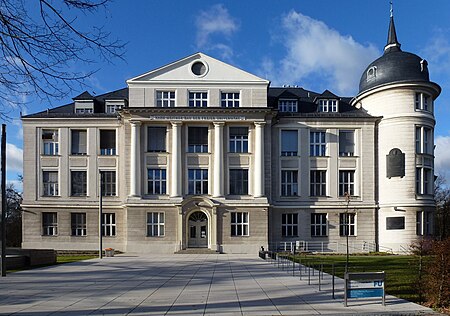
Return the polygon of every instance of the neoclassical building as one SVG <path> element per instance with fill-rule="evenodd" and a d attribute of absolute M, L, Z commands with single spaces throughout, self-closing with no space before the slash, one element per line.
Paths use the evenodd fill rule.
<path fill-rule="evenodd" d="M 340 251 L 348 238 L 352 251 L 375 250 L 405 251 L 417 237 L 432 234 L 435 205 L 433 196 L 434 128 L 433 102 L 440 94 L 440 87 L 429 80 L 427 62 L 418 56 L 401 50 L 391 16 L 387 45 L 383 55 L 368 66 L 362 75 L 358 94 L 353 97 L 338 96 L 327 90 L 319 93 L 296 87 L 271 87 L 270 82 L 199 52 L 128 80 L 126 88 L 95 96 L 86 92 L 74 98 L 72 103 L 22 117 L 24 136 L 23 248 L 52 248 L 62 250 L 97 250 L 101 233 L 104 246 L 127 252 L 173 253 L 188 248 L 204 248 L 229 253 L 253 253 L 261 247 L 279 248 L 294 245 L 309 250 Z"/>

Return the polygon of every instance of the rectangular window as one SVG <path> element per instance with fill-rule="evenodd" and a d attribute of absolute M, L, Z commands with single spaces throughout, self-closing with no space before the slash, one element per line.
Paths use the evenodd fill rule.
<path fill-rule="evenodd" d="M 319 100 L 319 112 L 338 112 L 338 100 L 329 100 L 321 99 L 323 100 Z"/>
<path fill-rule="evenodd" d="M 203 194 L 208 194 L 208 170 L 206 169 L 188 169 L 188 194 L 194 195 Z"/>
<path fill-rule="evenodd" d="M 239 92 L 231 93 L 223 93 L 222 91 L 221 96 L 221 106 L 224 107 L 239 107 L 240 105 L 240 94 Z"/>
<path fill-rule="evenodd" d="M 327 236 L 327 214 L 325 213 L 312 213 L 311 216 L 311 236 L 314 237 L 320 237 Z"/>
<path fill-rule="evenodd" d="M 433 112 L 433 101 L 430 95 L 422 93 L 416 93 L 415 96 L 415 109 L 417 110 L 421 110 L 431 112 Z"/>
<path fill-rule="evenodd" d="M 432 169 L 423 167 L 417 167 L 416 170 L 416 194 L 421 195 L 428 195 L 432 194 L 433 190 L 432 186 L 433 182 L 433 178 L 432 180 L 433 174 Z"/>
<path fill-rule="evenodd" d="M 116 226 L 115 213 L 103 213 L 102 216 L 102 236 L 113 237 L 111 236 L 116 236 Z"/>
<path fill-rule="evenodd" d="M 114 130 L 100 130 L 100 155 L 116 155 L 116 131 Z"/>
<path fill-rule="evenodd" d="M 208 105 L 208 93 L 206 92 L 189 92 L 189 107 L 207 107 Z"/>
<path fill-rule="evenodd" d="M 59 195 L 58 176 L 58 171 L 43 171 L 43 196 L 57 196 Z"/>
<path fill-rule="evenodd" d="M 71 130 L 71 154 L 74 155 L 86 155 L 87 153 L 87 131 L 85 130 Z"/>
<path fill-rule="evenodd" d="M 416 214 L 416 235 L 421 236 L 423 236 L 423 211 L 417 211 Z"/>
<path fill-rule="evenodd" d="M 58 234 L 57 227 L 57 213 L 55 212 L 43 212 L 42 215 L 43 235 L 46 236 L 55 236 Z"/>
<path fill-rule="evenodd" d="M 167 133 L 166 127 L 155 127 L 151 126 L 153 127 L 148 127 L 147 132 L 147 151 L 150 152 L 166 152 L 166 131 Z"/>
<path fill-rule="evenodd" d="M 88 103 L 86 104 L 76 104 L 75 111 L 76 114 L 89 114 L 94 113 L 93 103 Z"/>
<path fill-rule="evenodd" d="M 44 156 L 45 155 L 58 155 L 59 151 L 58 132 L 58 130 L 42 130 L 43 151 Z"/>
<path fill-rule="evenodd" d="M 230 127 L 229 130 L 229 151 L 232 153 L 248 153 L 248 127 Z"/>
<path fill-rule="evenodd" d="M 248 212 L 231 212 L 231 236 L 249 236 L 249 216 Z"/>
<path fill-rule="evenodd" d="M 310 131 L 310 155 L 313 156 L 325 156 L 326 154 L 326 132 L 324 131 Z"/>
<path fill-rule="evenodd" d="M 285 237 L 294 237 L 298 236 L 298 214 L 296 213 L 285 213 L 287 214 L 282 214 L 282 236 Z"/>
<path fill-rule="evenodd" d="M 297 100 L 279 100 L 278 104 L 278 108 L 280 112 L 298 112 L 298 104 Z"/>
<path fill-rule="evenodd" d="M 85 171 L 71 171 L 71 196 L 86 196 L 87 194 L 87 172 Z"/>
<path fill-rule="evenodd" d="M 339 196 L 345 196 L 345 192 L 346 193 L 351 196 L 355 196 L 354 183 L 354 179 L 355 171 L 339 171 Z"/>
<path fill-rule="evenodd" d="M 147 172 L 147 182 L 148 180 L 147 194 L 154 195 L 161 195 L 166 194 L 166 169 L 148 169 Z"/>
<path fill-rule="evenodd" d="M 340 130 L 339 133 L 339 156 L 354 156 L 355 152 L 355 131 L 349 130 Z"/>
<path fill-rule="evenodd" d="M 297 156 L 298 152 L 298 131 L 296 130 L 281 130 L 281 156 Z"/>
<path fill-rule="evenodd" d="M 87 235 L 86 214 L 87 213 L 71 213 L 71 232 L 72 236 L 85 236 Z"/>
<path fill-rule="evenodd" d="M 116 196 L 116 172 L 114 171 L 101 171 L 102 177 L 102 196 Z"/>
<path fill-rule="evenodd" d="M 435 213 L 431 211 L 427 211 L 426 213 L 425 211 L 425 219 L 424 232 L 427 236 L 431 236 L 434 235 L 434 219 Z"/>
<path fill-rule="evenodd" d="M 311 171 L 310 172 L 310 195 L 313 196 L 326 196 L 326 171 L 320 170 L 313 170 Z"/>
<path fill-rule="evenodd" d="M 108 113 L 114 113 L 118 112 L 121 108 L 123 106 L 116 104 L 110 104 L 106 105 L 106 107 L 105 112 Z"/>
<path fill-rule="evenodd" d="M 416 214 L 416 234 L 420 236 L 430 236 L 434 234 L 434 212 L 430 211 L 425 212 L 423 211 L 418 211 Z"/>
<path fill-rule="evenodd" d="M 159 107 L 174 107 L 175 105 L 175 92 L 173 91 L 156 91 L 156 106 Z"/>
<path fill-rule="evenodd" d="M 229 189 L 230 195 L 248 195 L 248 169 L 230 169 L 229 174 L 230 178 L 229 183 Z"/>
<path fill-rule="evenodd" d="M 340 213 L 340 236 L 356 236 L 356 214 L 354 213 Z"/>
<path fill-rule="evenodd" d="M 165 235 L 165 216 L 164 212 L 151 212 L 147 213 L 147 236 L 152 237 L 160 237 Z"/>
<path fill-rule="evenodd" d="M 206 127 L 188 127 L 188 152 L 193 153 L 204 153 L 208 152 L 208 128 Z"/>
<path fill-rule="evenodd" d="M 296 170 L 282 170 L 281 173 L 281 196 L 297 196 L 298 194 L 298 171 Z"/>
<path fill-rule="evenodd" d="M 421 126 L 416 126 L 415 138 L 416 142 L 416 153 L 419 154 L 433 154 L 432 128 Z"/>

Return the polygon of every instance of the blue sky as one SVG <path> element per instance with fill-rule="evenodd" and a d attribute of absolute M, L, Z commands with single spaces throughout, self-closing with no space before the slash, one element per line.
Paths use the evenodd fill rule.
<path fill-rule="evenodd" d="M 334 0 L 272 1 L 253 0 L 237 1 L 148 1 L 142 0 L 126 1 L 116 0 L 110 4 L 104 12 L 77 16 L 76 24 L 82 29 L 89 29 L 92 25 L 103 26 L 112 36 L 127 43 L 124 61 L 114 60 L 110 63 L 100 61 L 94 65 L 77 64 L 75 69 L 87 72 L 95 68 L 100 70 L 85 81 L 86 87 L 74 90 L 71 97 L 76 96 L 85 90 L 97 94 L 125 87 L 126 80 L 199 51 L 270 80 L 275 87 L 285 84 L 297 85 L 318 92 L 328 89 L 341 96 L 353 96 L 357 93 L 360 75 L 369 63 L 380 56 L 386 43 L 389 18 L 389 1 Z M 431 80 L 442 86 L 442 93 L 434 105 L 437 124 L 435 129 L 436 155 L 436 173 L 450 178 L 450 110 L 448 103 L 450 92 L 450 1 L 444 0 L 396 0 L 394 4 L 394 14 L 398 38 L 404 51 L 412 52 L 428 60 Z M 7 122 L 8 142 L 8 180 L 16 183 L 17 175 L 22 173 L 22 133 L 19 109 L 10 112 L 12 120 Z M 70 97 L 47 102 L 29 100 L 30 104 L 21 110 L 25 113 L 32 113 L 71 102 Z"/>

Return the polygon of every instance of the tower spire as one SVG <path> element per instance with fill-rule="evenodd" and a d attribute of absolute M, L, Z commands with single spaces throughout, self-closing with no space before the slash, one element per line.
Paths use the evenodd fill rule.
<path fill-rule="evenodd" d="M 400 46 L 402 45 L 398 42 L 397 38 L 394 21 L 393 10 L 393 4 L 391 0 L 390 2 L 390 21 L 389 26 L 387 43 L 384 49 L 385 53 L 396 51 L 401 51 Z"/>

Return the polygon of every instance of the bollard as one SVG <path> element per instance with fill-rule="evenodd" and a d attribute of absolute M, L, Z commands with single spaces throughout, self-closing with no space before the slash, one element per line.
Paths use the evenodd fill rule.
<path fill-rule="evenodd" d="M 293 256 L 292 261 L 293 264 L 292 265 L 292 275 L 295 276 L 295 259 Z"/>
<path fill-rule="evenodd" d="M 299 258 L 299 279 L 302 280 L 302 271 L 301 258 Z"/>
<path fill-rule="evenodd" d="M 308 285 L 312 284 L 311 283 L 311 268 L 312 267 L 308 266 Z"/>
<path fill-rule="evenodd" d="M 320 270 L 319 271 L 318 275 L 319 289 L 319 293 L 321 290 L 321 283 Z"/>
<path fill-rule="evenodd" d="M 335 267 L 333 262 L 332 265 L 332 298 L 335 299 Z"/>

